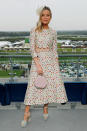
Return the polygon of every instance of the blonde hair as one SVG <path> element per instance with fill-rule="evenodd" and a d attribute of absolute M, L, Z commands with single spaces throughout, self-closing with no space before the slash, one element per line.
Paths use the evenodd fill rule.
<path fill-rule="evenodd" d="M 51 10 L 48 6 L 44 6 L 41 11 L 39 17 L 39 19 L 37 23 L 35 31 L 39 30 L 37 31 L 42 32 L 43 26 L 40 19 L 41 19 L 42 13 L 44 10 L 48 10 L 50 12 L 50 16 L 52 19 L 52 14 Z"/>

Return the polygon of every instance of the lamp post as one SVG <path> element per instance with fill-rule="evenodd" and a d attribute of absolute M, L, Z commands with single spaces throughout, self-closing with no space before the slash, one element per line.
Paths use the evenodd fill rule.
<path fill-rule="evenodd" d="M 11 57 L 10 58 L 11 68 L 11 72 L 8 74 L 11 76 L 9 82 L 14 82 L 13 76 L 17 74 L 13 72 L 13 65 Z"/>
<path fill-rule="evenodd" d="M 76 81 L 80 81 L 79 75 L 80 63 L 79 65 L 80 59 L 80 58 L 79 56 L 77 63 L 77 76 Z"/>

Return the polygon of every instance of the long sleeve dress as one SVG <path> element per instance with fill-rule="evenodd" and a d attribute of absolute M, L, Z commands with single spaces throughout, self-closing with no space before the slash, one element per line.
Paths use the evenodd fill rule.
<path fill-rule="evenodd" d="M 35 32 L 35 27 L 32 27 L 30 33 L 30 49 L 32 57 L 32 61 L 30 70 L 28 79 L 28 83 L 26 92 L 24 100 L 24 104 L 27 105 L 34 105 L 50 103 L 64 103 L 68 101 L 67 94 L 66 96 L 66 91 L 64 85 L 64 81 L 63 83 L 62 77 L 59 66 L 58 56 L 57 49 L 57 32 L 53 29 L 50 26 L 49 29 L 43 29 L 43 31 L 41 32 Z M 33 58 L 38 56 L 39 58 L 39 62 L 42 67 L 44 75 L 46 78 L 48 83 L 46 87 L 47 88 L 42 89 L 38 89 L 34 86 L 34 82 L 36 78 L 38 73 L 37 72 L 37 68 L 36 66 Z M 35 45 L 36 45 L 40 48 L 45 48 L 49 47 L 50 50 L 48 51 L 44 51 L 36 52 L 35 49 Z"/>

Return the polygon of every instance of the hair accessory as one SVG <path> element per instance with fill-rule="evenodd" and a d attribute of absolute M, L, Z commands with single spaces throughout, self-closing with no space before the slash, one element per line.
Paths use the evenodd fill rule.
<path fill-rule="evenodd" d="M 37 16 L 38 14 L 39 16 L 44 6 L 42 6 L 36 9 Z"/>

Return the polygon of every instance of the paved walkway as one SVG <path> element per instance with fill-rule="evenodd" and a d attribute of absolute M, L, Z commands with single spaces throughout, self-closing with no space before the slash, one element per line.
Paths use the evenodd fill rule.
<path fill-rule="evenodd" d="M 42 108 L 33 108 L 33 106 L 30 110 L 31 114 L 31 121 L 26 128 L 21 128 L 20 124 L 22 119 L 23 119 L 24 107 L 22 105 L 20 109 L 14 108 L 14 106 L 13 105 L 7 106 L 1 106 L 0 104 L 0 131 L 86 131 L 87 129 L 87 109 L 87 105 L 82 105 L 79 103 L 77 104 L 79 108 L 70 108 L 70 102 L 69 105 L 62 105 L 64 106 L 58 105 L 58 108 L 49 106 L 48 110 L 49 116 L 48 120 L 46 121 L 45 122 L 42 115 L 43 111 Z M 86 107 L 86 108 L 81 109 L 81 107 Z M 13 110 L 12 108 L 13 106 Z"/>

